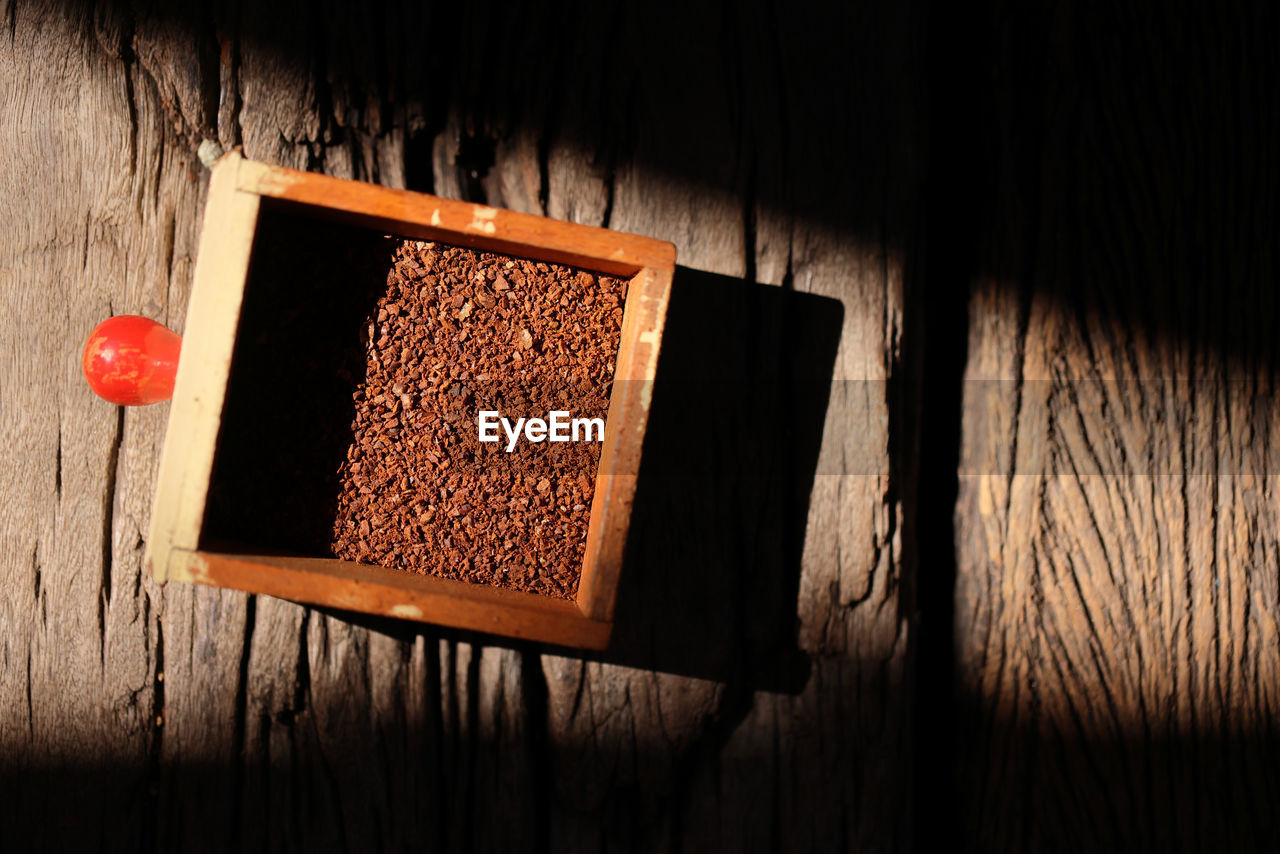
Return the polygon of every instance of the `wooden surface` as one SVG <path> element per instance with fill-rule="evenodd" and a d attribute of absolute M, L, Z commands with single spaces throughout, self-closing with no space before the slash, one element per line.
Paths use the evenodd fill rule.
<path fill-rule="evenodd" d="M 995 118 L 975 160 L 996 163 L 983 212 L 971 208 L 974 273 L 963 379 L 954 601 L 955 721 L 956 815 L 966 834 L 991 850 L 1280 851 L 1280 528 L 1276 333 L 1280 102 L 1255 87 L 1277 75 L 1275 8 L 1179 9 L 1154 17 L 1116 6 L 1086 21 L 1065 9 L 1023 31 L 1010 3 L 1009 17 L 977 37 L 1003 70 L 979 98 L 961 95 L 962 110 Z"/>
<path fill-rule="evenodd" d="M 105 849 L 752 850 L 929 850 L 935 834 L 967 850 L 1263 850 L 1277 847 L 1280 566 L 1273 441 L 1277 144 L 1273 20 L 1106 10 L 1102 21 L 993 1 L 974 11 L 945 4 L 647 4 L 630 12 L 590 3 L 537 19 L 506 17 L 489 3 L 366 11 L 217 4 L 178 19 L 141 7 L 10 0 L 0 8 L 0 295 L 0 496 L 0 832 Z M 264 161 L 654 236 L 677 244 L 679 259 L 650 430 L 665 467 L 642 475 L 612 651 L 586 659 L 192 586 L 156 587 L 141 567 L 165 407 L 123 412 L 94 399 L 77 373 L 82 338 L 105 315 L 134 311 L 181 327 L 207 179 L 194 150 L 207 137 Z"/>

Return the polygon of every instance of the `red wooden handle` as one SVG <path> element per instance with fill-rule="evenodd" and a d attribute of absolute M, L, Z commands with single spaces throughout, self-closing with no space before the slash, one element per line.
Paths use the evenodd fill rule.
<path fill-rule="evenodd" d="M 172 396 L 182 341 L 180 336 L 151 319 L 134 315 L 122 315 L 109 318 L 97 326 L 90 335 L 84 348 L 82 370 L 93 392 L 111 403 L 134 406 L 151 404 L 167 400 Z"/>

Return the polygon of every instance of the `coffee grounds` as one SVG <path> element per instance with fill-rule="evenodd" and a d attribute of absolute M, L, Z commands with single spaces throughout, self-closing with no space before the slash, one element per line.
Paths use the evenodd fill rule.
<path fill-rule="evenodd" d="M 521 417 L 547 418 L 552 410 L 568 411 L 572 418 L 605 418 L 619 343 L 627 281 L 574 268 L 429 242 L 402 241 L 395 249 L 386 288 L 361 330 L 365 349 L 364 381 L 355 384 L 351 444 L 338 472 L 338 493 L 330 546 L 336 557 L 463 581 L 491 584 L 568 599 L 577 592 L 601 446 L 598 442 L 530 443 L 521 438 L 510 454 L 505 431 L 499 429 L 499 442 L 479 442 L 477 420 L 480 410 L 494 410 L 514 424 Z"/>

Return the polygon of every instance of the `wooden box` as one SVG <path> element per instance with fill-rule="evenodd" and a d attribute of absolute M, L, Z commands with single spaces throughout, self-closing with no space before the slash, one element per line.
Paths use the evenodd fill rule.
<path fill-rule="evenodd" d="M 146 561 L 158 581 L 189 581 L 271 595 L 295 601 L 575 647 L 603 649 L 608 643 L 675 258 L 674 246 L 666 242 L 482 206 L 259 164 L 232 153 L 222 158 L 213 169 L 183 343 L 156 491 Z M 615 376 L 576 601 L 568 601 L 496 587 L 439 579 L 400 570 L 331 559 L 273 554 L 234 553 L 202 547 L 201 534 L 244 295 L 260 212 L 269 209 L 302 212 L 410 238 L 437 241 L 629 277 Z"/>

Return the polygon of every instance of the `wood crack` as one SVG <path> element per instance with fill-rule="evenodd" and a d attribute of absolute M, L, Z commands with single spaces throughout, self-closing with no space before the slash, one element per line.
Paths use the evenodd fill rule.
<path fill-rule="evenodd" d="M 472 644 L 467 662 L 465 677 L 465 690 L 467 699 L 464 730 L 466 735 L 464 759 L 465 766 L 461 769 L 461 778 L 464 782 L 461 801 L 456 810 L 457 814 L 468 818 L 475 815 L 478 795 L 475 769 L 479 758 L 480 706 L 480 666 L 484 648 L 476 644 Z M 475 829 L 473 821 L 464 820 L 459 835 L 462 850 L 475 850 Z"/>
<path fill-rule="evenodd" d="M 101 579 L 98 609 L 98 622 L 100 646 L 100 662 L 105 670 L 106 624 L 106 612 L 112 597 L 112 576 L 114 567 L 113 542 L 114 514 L 119 466 L 124 427 L 125 408 L 119 405 L 116 409 L 116 423 L 109 447 L 105 487 L 103 492 L 101 542 Z"/>
<path fill-rule="evenodd" d="M 34 724 L 34 716 L 32 666 L 32 655 L 30 643 L 28 641 L 26 660 L 26 684 L 25 689 L 28 731 L 29 737 L 33 744 L 35 739 Z"/>
<path fill-rule="evenodd" d="M 164 755 L 163 750 L 164 731 L 167 725 L 165 701 L 165 669 L 163 624 L 157 616 L 153 664 L 151 721 L 154 725 L 147 761 L 147 776 L 152 792 L 157 791 L 160 785 L 160 770 Z M 144 600 L 144 610 L 147 616 L 143 621 L 148 623 L 151 610 L 151 599 L 148 593 Z M 156 825 L 154 814 L 146 826 L 154 832 Z M 154 796 L 147 801 L 154 813 L 155 801 Z"/>
<path fill-rule="evenodd" d="M 601 227 L 606 228 L 610 228 L 611 223 L 614 211 L 616 188 L 616 173 L 614 167 L 610 166 L 607 172 L 607 176 L 605 184 L 606 195 L 604 208 L 602 218 Z"/>
<path fill-rule="evenodd" d="M 577 683 L 575 686 L 574 696 L 570 706 L 569 719 L 572 720 L 576 719 L 581 707 L 582 701 L 584 697 L 587 680 L 587 661 L 581 660 L 578 665 L 578 670 Z"/>
<path fill-rule="evenodd" d="M 37 540 L 33 548 L 31 563 L 33 572 L 34 600 L 37 604 L 42 596 L 42 571 L 39 559 L 39 541 Z"/>
<path fill-rule="evenodd" d="M 81 264 L 82 274 L 87 273 L 88 268 L 91 222 L 92 210 L 86 210 Z"/>
<path fill-rule="evenodd" d="M 124 57 L 129 69 L 136 68 L 150 85 L 153 93 L 169 119 L 173 129 L 178 133 L 190 152 L 194 153 L 203 139 L 214 132 L 212 128 L 206 129 L 195 126 L 182 111 L 179 104 L 165 96 L 161 83 L 165 70 L 152 68 L 144 58 L 136 52 L 136 21 L 130 19 L 128 54 Z M 219 86 L 219 75 L 210 72 L 210 63 L 204 54 L 193 60 L 203 67 L 198 76 L 203 80 L 203 92 L 198 93 L 202 100 L 209 99 L 209 89 Z M 128 77 L 130 110 L 133 121 L 135 138 L 137 133 L 136 83 L 131 72 Z M 164 139 L 157 145 L 157 191 L 159 187 L 158 173 L 163 164 Z M 170 129 L 163 121 L 159 126 L 162 135 Z"/>
<path fill-rule="evenodd" d="M 303 606 L 303 615 L 298 628 L 298 640 L 294 670 L 294 684 L 289 704 L 274 714 L 275 723 L 291 727 L 296 723 L 298 716 L 311 707 L 311 675 L 309 659 L 309 627 L 314 612 L 311 608 Z M 366 677 L 364 681 L 368 682 L 368 665 L 366 660 L 363 664 Z"/>
<path fill-rule="evenodd" d="M 61 414 L 59 414 L 58 442 L 56 451 L 55 470 L 55 495 L 58 502 L 61 504 L 63 479 L 63 432 L 61 420 Z"/>
<path fill-rule="evenodd" d="M 1078 735 L 1083 739 L 1091 733 L 1092 727 L 1087 724 L 1078 703 L 1079 695 L 1066 688 L 1073 682 L 1079 685 L 1082 681 L 1070 656 L 1049 655 L 1049 662 L 1060 686 L 1064 688 L 1064 706 Z M 1047 725 L 1050 730 L 1058 736 L 1059 760 L 1064 767 L 1070 765 L 1075 758 L 1082 758 L 1095 780 L 1104 781 L 1107 776 L 1098 764 L 1093 751 L 1082 745 L 1075 746 L 1072 757 L 1068 757 L 1065 751 L 1066 745 L 1062 730 L 1050 720 Z M 1100 682 L 1108 709 L 1111 713 L 1113 723 L 1119 723 L 1119 711 L 1113 692 L 1104 677 Z M 1124 827 L 1112 798 L 1107 798 L 1108 814 L 1116 829 Z M 1132 780 L 1126 777 L 1125 784 L 1133 804 L 1137 802 L 1137 792 L 1133 789 Z M 1125 749 L 1122 741 L 1118 740 L 1117 749 L 1124 753 Z M 1094 650 L 1095 665 L 1099 664 Z"/>
<path fill-rule="evenodd" d="M 242 636 L 241 651 L 236 684 L 232 741 L 232 753 L 234 768 L 235 791 L 238 796 L 234 800 L 234 825 L 238 840 L 237 849 L 243 849 L 247 840 L 243 839 L 244 827 L 244 799 L 239 795 L 244 792 L 249 758 L 246 751 L 247 743 L 247 727 L 249 703 L 249 678 L 252 647 L 256 625 L 256 614 L 257 596 L 251 594 L 246 597 L 245 618 Z M 190 635 L 193 643 L 199 632 L 193 622 Z M 212 592 L 207 595 L 227 596 L 234 594 Z"/>
<path fill-rule="evenodd" d="M 174 277 L 176 215 L 170 214 L 164 229 L 161 245 L 161 250 L 164 257 L 164 267 L 167 273 L 167 282 L 172 282 Z"/>
<path fill-rule="evenodd" d="M 319 728 L 319 722 L 313 714 L 309 719 L 311 734 L 320 766 L 331 792 L 343 792 L 343 777 L 335 768 L 324 738 Z M 347 811 L 341 804 L 332 811 L 341 841 L 341 850 L 347 851 L 356 850 L 352 840 L 347 818 Z M 292 759 L 296 761 L 299 757 L 301 752 L 298 747 L 298 734 L 292 726 L 288 728 Z M 264 730 L 269 729 L 274 719 L 265 712 L 262 717 Z M 305 681 L 304 696 L 310 689 L 309 662 Z M 301 625 L 309 625 L 311 609 L 307 608 Z M 305 651 L 307 633 L 304 627 L 301 632 L 304 639 L 303 646 Z M 295 691 L 302 680 L 300 673 L 295 684 Z M 369 684 L 366 671 L 366 678 L 362 681 L 365 685 Z M 278 714 L 273 722 L 279 722 Z M 324 646 L 328 648 L 327 637 Z M 322 628 L 328 628 L 322 623 Z"/>
<path fill-rule="evenodd" d="M 537 197 L 540 210 L 543 216 L 549 215 L 550 178 L 550 153 L 552 142 L 560 133 L 560 100 L 552 98 L 535 146 L 535 155 L 539 178 L 539 184 Z M 550 85 L 555 89 L 559 89 L 564 78 L 565 51 L 554 51 Z"/>
<path fill-rule="evenodd" d="M 753 147 L 746 156 L 747 163 L 742 195 L 742 222 L 744 255 L 743 264 L 743 279 L 748 283 L 756 283 L 758 278 L 757 261 L 758 256 L 757 211 L 757 156 Z"/>
<path fill-rule="evenodd" d="M 748 683 L 735 678 L 722 686 L 717 704 L 704 721 L 701 732 L 673 761 L 673 788 L 667 799 L 666 807 L 670 820 L 674 839 L 682 839 L 687 812 L 691 803 L 690 793 L 694 788 L 697 768 L 719 765 L 714 760 L 752 711 L 755 695 Z"/>
<path fill-rule="evenodd" d="M 134 67 L 136 63 L 133 41 L 135 29 L 133 19 L 127 15 L 128 24 L 122 29 L 119 50 L 120 60 L 123 66 L 125 85 L 125 93 L 129 116 L 129 131 L 130 175 L 136 178 L 137 172 L 139 121 L 139 114 L 134 76 Z"/>
<path fill-rule="evenodd" d="M 529 783 L 534 802 L 531 807 L 535 823 L 533 850 L 545 854 L 552 850 L 551 817 L 553 811 L 552 790 L 542 782 L 552 779 L 554 772 L 549 741 L 548 720 L 549 693 L 546 678 L 541 665 L 541 654 L 535 649 L 520 652 L 522 705 L 525 715 L 525 736 L 527 740 L 530 775 Z"/>
<path fill-rule="evenodd" d="M 241 59 L 238 39 L 229 37 L 215 30 L 215 38 L 218 43 L 218 96 L 216 114 L 216 123 L 218 140 L 223 149 L 228 151 L 241 143 L 243 136 L 240 120 L 242 97 L 240 89 L 240 63 Z"/>

